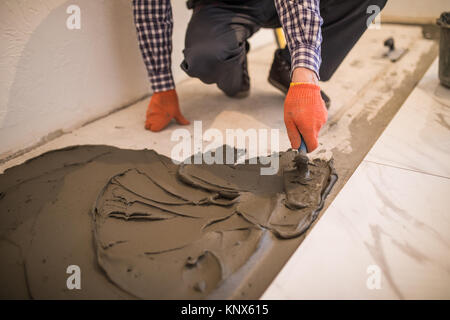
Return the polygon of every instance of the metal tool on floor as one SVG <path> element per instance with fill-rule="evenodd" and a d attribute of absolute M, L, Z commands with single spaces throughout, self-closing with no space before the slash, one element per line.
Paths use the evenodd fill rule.
<path fill-rule="evenodd" d="M 391 36 L 390 38 L 386 39 L 384 43 L 384 46 L 388 47 L 388 52 L 387 52 L 382 56 L 392 61 L 390 62 L 395 62 L 402 58 L 404 54 L 409 50 L 407 49 L 401 48 L 397 48 L 396 49 L 394 40 Z"/>

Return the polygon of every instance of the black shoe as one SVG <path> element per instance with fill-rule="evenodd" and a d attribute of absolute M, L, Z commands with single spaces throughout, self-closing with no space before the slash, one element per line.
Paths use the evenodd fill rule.
<path fill-rule="evenodd" d="M 243 65 L 243 79 L 241 89 L 236 93 L 231 95 L 227 93 L 225 94 L 228 96 L 234 98 L 241 99 L 249 96 L 250 90 L 250 81 L 248 71 L 247 58 L 247 54 L 250 50 L 250 46 L 248 42 L 246 40 L 245 45 L 245 51 L 246 49 L 245 55 L 245 59 Z"/>
<path fill-rule="evenodd" d="M 287 95 L 290 85 L 291 81 L 290 74 L 291 65 L 289 61 L 283 56 L 281 49 L 277 49 L 275 52 L 274 58 L 269 75 L 268 80 L 272 85 Z M 325 103 L 327 109 L 329 109 L 330 103 L 330 99 L 321 89 L 321 96 Z"/>
<path fill-rule="evenodd" d="M 325 104 L 327 110 L 329 109 L 331 102 L 330 98 L 329 97 L 325 92 L 321 90 L 321 92 L 320 90 L 321 96 Z"/>
<path fill-rule="evenodd" d="M 268 81 L 275 87 L 280 90 L 284 93 L 287 94 L 290 84 L 290 75 L 291 63 L 286 59 L 282 56 L 282 49 L 277 49 L 274 54 L 274 58 L 269 75 Z"/>

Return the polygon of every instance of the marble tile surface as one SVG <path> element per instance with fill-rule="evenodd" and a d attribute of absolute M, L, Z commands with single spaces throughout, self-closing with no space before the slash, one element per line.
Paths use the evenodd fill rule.
<path fill-rule="evenodd" d="M 435 176 L 368 162 L 363 162 L 302 244 L 262 297 L 264 299 L 431 299 L 450 298 L 450 214 L 448 197 L 450 193 L 450 179 Z M 376 274 L 380 276 L 379 287 L 373 285 Z"/>
<path fill-rule="evenodd" d="M 438 60 L 436 60 L 386 129 L 367 156 L 366 160 L 378 163 L 390 165 L 450 178 L 450 89 L 441 86 L 437 77 L 438 71 Z"/>

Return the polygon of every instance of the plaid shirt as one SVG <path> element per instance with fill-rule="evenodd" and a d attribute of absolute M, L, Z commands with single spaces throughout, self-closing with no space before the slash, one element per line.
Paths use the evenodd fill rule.
<path fill-rule="evenodd" d="M 133 0 L 134 18 L 138 36 L 139 44 L 152 87 L 154 92 L 166 91 L 175 88 L 171 67 L 173 19 L 170 0 Z M 319 7 L 320 0 L 274 0 L 275 4 L 291 55 L 292 62 L 291 71 L 300 66 L 315 71 L 318 76 L 321 62 L 321 45 L 322 39 L 321 30 L 322 20 Z"/>

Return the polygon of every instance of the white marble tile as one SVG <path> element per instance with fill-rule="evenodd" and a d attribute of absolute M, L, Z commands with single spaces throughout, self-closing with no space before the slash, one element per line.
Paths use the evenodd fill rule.
<path fill-rule="evenodd" d="M 450 90 L 440 85 L 437 77 L 438 65 L 436 60 L 418 85 L 413 91 L 367 156 L 366 160 L 446 177 L 450 177 Z"/>
<path fill-rule="evenodd" d="M 450 298 L 450 202 L 448 198 L 450 194 L 450 179 L 368 162 L 363 162 L 307 237 L 262 297 L 264 299 L 383 299 Z M 374 264 L 381 270 L 381 289 L 369 289 L 366 283 L 370 276 L 366 269 Z"/>

